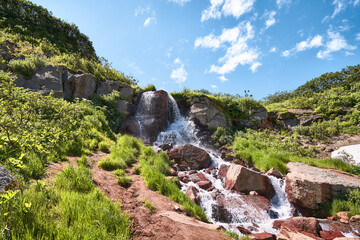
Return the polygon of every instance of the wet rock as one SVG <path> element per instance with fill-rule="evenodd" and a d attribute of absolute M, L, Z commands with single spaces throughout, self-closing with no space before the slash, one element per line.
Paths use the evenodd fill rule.
<path fill-rule="evenodd" d="M 317 237 L 319 236 L 320 226 L 319 222 L 316 218 L 310 217 L 309 218 L 303 217 L 293 217 L 295 218 L 288 219 L 284 221 L 281 225 L 281 228 L 287 227 L 290 229 L 294 229 L 298 232 L 305 232 L 313 235 Z"/>
<path fill-rule="evenodd" d="M 211 187 L 212 185 L 213 184 L 209 181 L 202 181 L 195 183 L 201 188 L 205 190 Z"/>
<path fill-rule="evenodd" d="M 349 223 L 349 216 L 348 218 L 349 212 L 347 211 L 340 211 L 342 212 L 338 212 L 336 215 L 337 218 L 339 222 L 345 223 Z"/>
<path fill-rule="evenodd" d="M 223 165 L 220 166 L 218 174 L 218 178 L 220 178 L 223 182 L 226 177 L 227 172 L 230 166 L 228 165 L 223 164 Z"/>
<path fill-rule="evenodd" d="M 210 165 L 211 161 L 211 157 L 210 156 L 206 151 L 202 149 L 189 144 L 187 144 L 183 146 L 176 147 L 169 151 L 167 153 L 170 159 L 174 159 L 176 163 L 182 164 L 195 170 L 199 170 L 205 168 L 206 168 Z"/>
<path fill-rule="evenodd" d="M 344 196 L 349 190 L 360 188 L 360 177 L 353 176 L 343 172 L 333 170 L 316 168 L 302 163 L 288 163 L 289 172 L 286 178 L 286 191 L 291 202 L 306 216 L 313 214 L 314 210 L 318 210 L 320 204 L 333 200 L 336 197 Z"/>
<path fill-rule="evenodd" d="M 185 183 L 189 183 L 191 180 L 187 177 L 186 177 L 181 180 L 181 181 Z"/>
<path fill-rule="evenodd" d="M 273 168 L 272 168 L 267 172 L 266 173 L 267 175 L 271 175 L 278 178 L 283 178 L 283 175 L 277 170 Z"/>
<path fill-rule="evenodd" d="M 13 176 L 9 173 L 7 169 L 1 166 L 0 167 L 0 193 L 6 191 L 11 185 L 15 183 L 15 180 Z"/>
<path fill-rule="evenodd" d="M 186 176 L 187 178 L 187 175 L 182 173 L 183 174 L 178 174 L 179 181 L 180 179 L 182 181 Z"/>
<path fill-rule="evenodd" d="M 258 240 L 276 240 L 276 236 L 273 234 L 268 233 L 264 232 L 265 233 L 261 233 L 251 234 L 247 236 L 251 239 Z"/>
<path fill-rule="evenodd" d="M 252 232 L 247 229 L 239 226 L 235 228 L 238 230 L 243 234 L 247 235 L 252 234 L 250 233 Z"/>
<path fill-rule="evenodd" d="M 263 175 L 259 173 L 236 164 L 232 164 L 228 170 L 226 175 L 225 182 L 225 188 L 229 190 L 234 190 L 240 192 L 246 193 L 247 194 L 251 191 L 256 191 L 262 196 L 264 196 L 269 199 L 274 195 L 274 190 L 271 183 L 267 176 Z"/>
<path fill-rule="evenodd" d="M 281 226 L 285 221 L 286 220 L 275 220 L 273 223 L 273 228 L 279 230 L 280 230 Z"/>
<path fill-rule="evenodd" d="M 178 175 L 177 171 L 173 168 L 170 168 L 170 175 L 173 176 L 177 176 Z"/>
<path fill-rule="evenodd" d="M 209 174 L 216 169 L 213 167 L 211 167 L 207 169 L 204 171 L 208 174 Z"/>
<path fill-rule="evenodd" d="M 168 151 L 172 149 L 173 148 L 172 144 L 168 143 L 165 143 L 158 146 L 164 151 Z"/>
<path fill-rule="evenodd" d="M 294 229 L 287 227 L 283 227 L 277 237 L 277 240 L 322 240 L 322 238 L 318 237 L 315 236 L 309 233 L 303 232 L 299 232 Z"/>
<path fill-rule="evenodd" d="M 205 174 L 199 173 L 194 173 L 190 175 L 189 176 L 190 180 L 195 183 L 202 181 L 208 181 L 208 179 L 203 175 Z"/>
<path fill-rule="evenodd" d="M 332 240 L 339 237 L 344 237 L 344 236 L 341 232 L 337 231 L 320 231 L 320 237 L 326 240 Z"/>
<path fill-rule="evenodd" d="M 200 203 L 197 198 L 197 193 L 198 195 L 199 190 L 197 190 L 194 186 L 190 186 L 190 188 L 189 186 L 186 192 L 186 196 L 190 198 L 190 200 L 191 200 L 197 204 L 199 204 Z"/>
<path fill-rule="evenodd" d="M 212 186 L 207 189 L 205 190 L 207 191 L 211 191 L 215 189 L 215 188 L 216 187 Z"/>
<path fill-rule="evenodd" d="M 135 117 L 136 116 L 130 116 L 122 123 L 119 130 L 121 131 L 119 132 L 125 133 L 131 135 L 135 137 L 140 137 L 140 127 L 139 123 Z"/>
<path fill-rule="evenodd" d="M 129 115 L 134 114 L 135 110 L 136 107 L 131 103 L 127 101 L 119 99 L 118 101 L 117 99 L 117 103 L 116 107 L 117 111 L 118 111 L 127 115 Z"/>
<path fill-rule="evenodd" d="M 353 222 L 360 223 L 360 215 L 355 215 L 350 218 L 350 222 Z"/>

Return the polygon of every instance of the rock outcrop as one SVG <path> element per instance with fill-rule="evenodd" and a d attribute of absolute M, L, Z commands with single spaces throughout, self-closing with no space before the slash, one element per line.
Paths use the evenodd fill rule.
<path fill-rule="evenodd" d="M 224 113 L 217 108 L 214 103 L 212 103 L 210 99 L 206 97 L 202 98 L 194 98 L 191 105 L 189 114 L 195 121 L 195 122 L 200 124 L 201 125 L 211 129 L 215 129 L 218 127 L 224 127 L 231 126 L 231 122 L 229 124 Z"/>
<path fill-rule="evenodd" d="M 210 165 L 211 161 L 211 158 L 209 154 L 204 150 L 200 148 L 194 146 L 190 144 L 186 144 L 186 145 L 173 148 L 167 153 L 170 159 L 176 160 L 175 161 L 175 162 L 182 165 L 194 170 L 198 170 L 206 168 Z"/>
<path fill-rule="evenodd" d="M 15 183 L 14 177 L 9 173 L 7 169 L 1 166 L 0 167 L 0 193 L 6 191 L 11 184 Z"/>
<path fill-rule="evenodd" d="M 340 171 L 325 169 L 314 167 L 301 163 L 291 163 L 293 162 L 287 164 L 289 171 L 286 178 L 286 191 L 290 201 L 297 206 L 302 213 L 306 215 L 311 215 L 314 210 L 318 210 L 320 204 L 330 201 L 336 197 L 344 196 L 349 190 L 353 189 L 360 188 L 360 177 L 356 177 Z"/>
<path fill-rule="evenodd" d="M 299 125 L 304 126 L 308 126 L 322 118 L 320 115 L 316 114 L 314 110 L 310 109 L 289 109 L 286 111 L 277 113 L 276 118 L 277 116 L 277 122 L 284 127 L 288 129 L 292 129 L 294 127 Z"/>
<path fill-rule="evenodd" d="M 237 164 L 232 164 L 228 170 L 226 175 L 225 184 L 225 188 L 229 190 L 233 190 L 247 194 L 252 191 L 256 191 L 259 194 L 269 199 L 274 195 L 274 190 L 270 181 L 268 177 L 259 173 Z"/>

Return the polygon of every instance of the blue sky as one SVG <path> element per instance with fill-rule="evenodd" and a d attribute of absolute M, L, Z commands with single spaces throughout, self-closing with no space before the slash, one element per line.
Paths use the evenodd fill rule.
<path fill-rule="evenodd" d="M 153 83 L 157 88 L 169 91 L 179 91 L 186 87 L 193 89 L 207 89 L 211 91 L 242 95 L 247 89 L 257 100 L 277 91 L 292 90 L 322 73 L 340 70 L 344 67 L 360 63 L 360 0 L 185 0 L 102 0 L 61 0 L 33 0 L 33 2 L 49 9 L 54 15 L 78 26 L 82 32 L 90 37 L 99 56 L 103 56 L 113 63 L 113 67 L 128 75 L 134 76 L 139 82 L 140 87 Z"/>

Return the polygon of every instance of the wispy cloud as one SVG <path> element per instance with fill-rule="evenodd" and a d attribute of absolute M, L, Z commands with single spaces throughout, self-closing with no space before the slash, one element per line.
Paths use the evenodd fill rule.
<path fill-rule="evenodd" d="M 181 6 L 184 6 L 184 4 L 191 1 L 192 0 L 168 0 L 169 2 L 173 2 Z"/>
<path fill-rule="evenodd" d="M 209 86 L 213 89 L 216 89 L 217 87 L 217 85 L 211 85 Z"/>
<path fill-rule="evenodd" d="M 273 53 L 277 51 L 277 48 L 276 47 L 272 47 L 269 51 L 271 53 Z"/>
<path fill-rule="evenodd" d="M 350 45 L 349 45 L 346 40 L 341 34 L 330 29 L 329 29 L 327 34 L 329 39 L 325 45 L 325 49 L 320 51 L 317 53 L 317 57 L 321 59 L 330 59 L 332 58 L 332 54 L 333 52 L 337 52 L 342 50 L 346 50 L 348 53 L 352 53 L 350 51 L 354 50 L 358 47 Z"/>
<path fill-rule="evenodd" d="M 360 41 L 360 33 L 357 33 L 355 36 L 357 41 Z"/>
<path fill-rule="evenodd" d="M 170 76 L 171 79 L 176 80 L 174 81 L 180 84 L 184 83 L 187 79 L 188 74 L 184 67 L 184 65 L 180 59 L 178 58 L 177 57 L 174 61 L 174 63 L 177 68 L 172 70 L 172 72 Z"/>
<path fill-rule="evenodd" d="M 294 55 L 299 52 L 314 48 L 317 48 L 323 45 L 323 37 L 319 35 L 317 35 L 312 38 L 311 37 L 304 41 L 297 43 L 295 47 L 289 50 L 286 50 L 282 52 L 282 56 L 285 57 L 289 57 L 290 55 Z"/>
<path fill-rule="evenodd" d="M 243 22 L 236 27 L 229 29 L 223 29 L 222 34 L 218 36 L 214 36 L 213 34 L 200 38 L 197 38 L 195 42 L 195 47 L 211 48 L 211 49 L 215 50 L 222 46 L 226 49 L 225 55 L 217 60 L 219 65 L 212 64 L 208 72 L 211 73 L 216 73 L 220 75 L 220 80 L 225 81 L 227 80 L 224 75 L 234 71 L 238 65 L 250 65 L 250 70 L 254 73 L 261 64 L 258 60 L 260 56 L 260 52 L 255 48 L 249 46 L 249 42 L 254 38 L 254 33 L 253 26 L 248 22 Z"/>
<path fill-rule="evenodd" d="M 276 0 L 276 3 L 279 9 L 280 9 L 284 6 L 289 6 L 291 4 L 291 0 Z"/>
<path fill-rule="evenodd" d="M 143 71 L 137 66 L 135 62 L 131 62 L 127 65 L 133 69 L 134 69 L 137 74 L 142 75 L 143 73 Z"/>
<path fill-rule="evenodd" d="M 225 82 L 229 80 L 223 75 L 219 77 L 220 81 Z"/>
<path fill-rule="evenodd" d="M 203 22 L 209 19 L 217 19 L 221 18 L 222 15 L 227 16 L 232 16 L 236 18 L 238 18 L 244 14 L 251 11 L 253 7 L 255 0 L 210 0 L 210 7 L 209 7 L 202 12 L 201 22 L 202 21 Z"/>
<path fill-rule="evenodd" d="M 141 15 L 143 15 L 147 16 L 144 21 L 143 26 L 146 27 L 151 26 L 149 25 L 157 23 L 156 13 L 155 10 L 151 10 L 151 9 L 150 5 L 148 5 L 144 7 L 139 6 L 135 9 L 134 14 L 135 17 L 137 17 Z"/>
<path fill-rule="evenodd" d="M 144 23 L 144 27 L 147 27 L 151 25 L 152 24 L 157 22 L 157 19 L 154 17 L 149 17 L 145 19 Z"/>
<path fill-rule="evenodd" d="M 276 23 L 275 17 L 276 13 L 275 11 L 265 11 L 263 18 L 265 18 L 265 22 L 266 28 L 267 29 Z"/>
<path fill-rule="evenodd" d="M 134 16 L 136 16 L 136 17 L 140 15 L 142 15 L 146 13 L 149 13 L 151 8 L 150 9 L 150 5 L 148 5 L 144 7 L 139 6 L 135 9 Z"/>

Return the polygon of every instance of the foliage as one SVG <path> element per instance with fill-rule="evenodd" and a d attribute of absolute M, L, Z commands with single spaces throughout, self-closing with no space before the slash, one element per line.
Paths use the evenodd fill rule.
<path fill-rule="evenodd" d="M 348 192 L 348 194 L 342 199 L 335 199 L 331 204 L 329 214 L 336 216 L 336 213 L 342 211 L 349 211 L 349 217 L 356 215 L 360 215 L 360 189 L 355 189 L 353 190 Z"/>
<path fill-rule="evenodd" d="M 131 178 L 131 177 L 126 175 L 124 170 L 122 169 L 117 169 L 112 172 L 116 178 L 119 184 L 120 185 L 124 187 L 126 187 L 130 186 L 130 183 L 132 179 Z"/>
<path fill-rule="evenodd" d="M 226 128 L 220 127 L 219 126 L 213 134 L 212 133 L 211 139 L 215 142 L 215 146 L 218 147 L 227 146 L 231 146 L 234 140 L 233 133 L 232 131 Z"/>
<path fill-rule="evenodd" d="M 3 0 L 0 4 L 0 11 L 2 18 L 0 28 L 4 29 L 8 32 L 21 34 L 22 38 L 25 40 L 42 39 L 44 38 L 59 48 L 61 52 L 67 53 L 70 52 L 75 53 L 79 52 L 85 58 L 97 60 L 97 57 L 92 43 L 87 36 L 81 33 L 76 25 L 68 23 L 60 19 L 55 17 L 46 9 L 42 7 L 25 0 Z"/>
<path fill-rule="evenodd" d="M 155 208 L 154 207 L 148 200 L 144 199 L 142 202 L 147 209 L 148 207 L 148 209 L 151 213 L 155 212 Z"/>
<path fill-rule="evenodd" d="M 251 165 L 254 164 L 256 168 L 267 171 L 273 167 L 279 171 L 285 174 L 287 171 L 286 163 L 291 161 L 294 162 L 301 162 L 313 166 L 324 168 L 329 168 L 338 169 L 359 175 L 360 173 L 360 167 L 346 163 L 339 159 L 318 159 L 312 158 L 312 152 L 301 147 L 300 143 L 298 143 L 296 135 L 290 135 L 283 138 L 279 136 L 276 132 L 270 132 L 249 130 L 246 132 L 238 132 L 233 144 L 233 148 L 236 152 L 235 156 L 243 159 Z"/>
<path fill-rule="evenodd" d="M 45 171 L 44 167 L 48 162 L 66 160 L 66 155 L 80 155 L 89 151 L 101 141 L 107 141 L 114 136 L 107 123 L 104 113 L 99 109 L 94 108 L 90 101 L 76 101 L 72 103 L 51 96 L 46 96 L 14 86 L 14 78 L 7 73 L 0 70 L 0 164 L 4 165 L 11 171 L 20 173 L 25 179 L 32 178 L 38 179 L 42 177 Z"/>
<path fill-rule="evenodd" d="M 148 91 L 156 91 L 156 89 L 155 85 L 151 84 L 150 84 L 143 89 L 145 92 Z"/>
<path fill-rule="evenodd" d="M 29 58 L 26 58 L 22 60 L 11 60 L 9 63 L 9 65 L 13 71 L 21 74 L 26 78 L 30 78 L 33 74 L 36 67 L 40 67 L 45 65 L 46 64 L 46 60 L 43 57 L 36 55 L 33 56 Z"/>
<path fill-rule="evenodd" d="M 92 175 L 91 171 L 87 168 L 83 166 L 79 166 L 75 170 L 73 166 L 68 166 L 70 167 L 67 167 L 56 176 L 55 183 L 56 187 L 63 190 L 70 191 L 85 192 L 89 192 L 94 189 L 94 185 L 92 179 Z"/>

